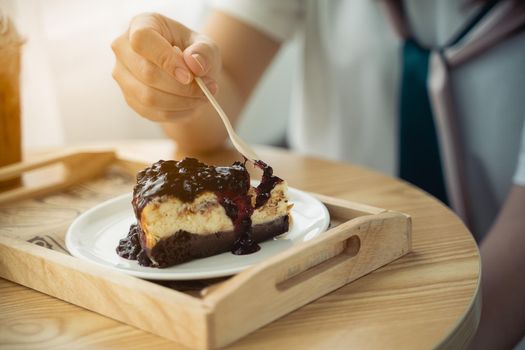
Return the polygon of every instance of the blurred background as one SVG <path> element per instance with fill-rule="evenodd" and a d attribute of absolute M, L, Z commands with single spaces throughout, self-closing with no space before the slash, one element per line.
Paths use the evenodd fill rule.
<path fill-rule="evenodd" d="M 158 12 L 177 20 L 195 30 L 200 28 L 209 10 L 206 0 L 89 0 L 0 0 L 0 8 L 13 19 L 20 33 L 26 40 L 23 50 L 21 80 L 23 149 L 83 143 L 100 140 L 159 138 L 164 137 L 158 125 L 141 118 L 126 104 L 116 83 L 110 74 L 115 60 L 109 44 L 126 29 L 131 18 L 140 12 Z M 297 44 L 292 42 L 283 48 L 263 79 L 246 109 L 238 129 L 242 137 L 251 143 L 279 145 L 284 141 L 288 119 L 291 82 L 297 56 Z"/>

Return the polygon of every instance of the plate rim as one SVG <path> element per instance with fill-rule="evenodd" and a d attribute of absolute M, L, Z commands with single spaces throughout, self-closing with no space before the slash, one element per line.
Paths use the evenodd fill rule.
<path fill-rule="evenodd" d="M 72 243 L 75 229 L 78 225 L 81 225 L 83 220 L 94 212 L 102 209 L 116 202 L 122 201 L 126 197 L 132 196 L 132 192 L 128 192 L 103 201 L 88 209 L 75 218 L 66 231 L 65 240 L 65 246 L 71 256 L 124 274 L 148 280 L 167 281 L 165 280 L 179 281 L 198 280 L 231 276 L 252 267 L 261 262 L 261 261 L 249 265 L 226 269 L 219 272 L 211 272 L 205 271 L 189 273 L 176 273 L 174 272 L 162 273 L 163 269 L 156 268 L 151 271 L 147 271 L 127 270 L 119 268 L 110 264 L 91 259 L 80 252 L 76 244 Z M 327 208 L 322 201 L 317 198 L 311 193 L 288 186 L 288 190 L 294 191 L 309 198 L 319 204 L 319 208 L 324 212 L 323 219 L 323 229 L 320 233 L 328 231 L 330 221 L 330 214 Z M 266 258 L 267 259 L 287 251 L 291 247 Z"/>

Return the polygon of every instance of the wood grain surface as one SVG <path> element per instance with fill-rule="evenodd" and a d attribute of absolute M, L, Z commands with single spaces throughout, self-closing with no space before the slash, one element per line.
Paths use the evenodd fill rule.
<path fill-rule="evenodd" d="M 463 348 L 475 331 L 479 317 L 479 294 L 480 264 L 478 251 L 472 236 L 458 218 L 447 208 L 426 194 L 397 180 L 351 165 L 300 156 L 272 148 L 257 148 L 258 154 L 275 168 L 276 174 L 287 179 L 290 185 L 300 189 L 404 212 L 412 216 L 413 222 L 412 253 L 281 318 L 231 345 L 231 349 L 266 349 L 271 348 L 332 349 L 365 348 L 369 349 L 454 348 Z M 1 279 L 0 287 L 0 347 L 8 349 L 75 348 L 95 348 L 138 349 L 148 347 L 178 349 L 179 345 L 64 302 Z M 42 212 L 37 201 L 21 209 L 11 205 L 0 206 L 0 235 L 17 227 L 17 232 L 24 232 L 17 223 L 21 220 L 26 223 L 26 234 L 41 237 L 35 244 L 55 244 L 52 239 L 79 210 L 71 202 L 52 196 L 45 199 L 46 207 L 52 207 L 51 212 Z M 167 141 L 122 142 L 116 146 L 125 156 L 131 155 L 150 162 L 175 156 L 173 148 Z M 71 200 L 80 194 L 85 210 L 100 200 L 89 187 L 71 188 Z M 227 164 L 237 157 L 232 151 L 199 157 L 207 162 Z M 129 190 L 129 179 L 116 178 L 116 183 L 104 192 L 108 198 Z M 38 231 L 33 223 L 45 221 L 52 228 Z"/>
<path fill-rule="evenodd" d="M 411 220 L 406 214 L 377 208 L 373 208 L 340 199 L 323 198 L 330 212 L 332 227 L 317 238 L 294 246 L 279 254 L 264 260 L 252 268 L 205 288 L 204 293 L 199 293 L 199 286 L 195 286 L 195 294 L 188 296 L 186 291 L 179 291 L 175 282 L 164 286 L 106 269 L 56 250 L 39 246 L 17 238 L 0 235 L 0 276 L 9 280 L 96 312 L 100 314 L 196 349 L 212 349 L 228 345 L 261 327 L 403 256 L 409 252 L 411 247 Z M 54 196 L 65 196 L 62 192 Z"/>

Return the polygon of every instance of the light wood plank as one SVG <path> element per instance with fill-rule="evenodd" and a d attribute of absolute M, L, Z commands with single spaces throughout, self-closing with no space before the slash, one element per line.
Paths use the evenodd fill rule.
<path fill-rule="evenodd" d="M 227 348 L 240 349 L 295 348 L 310 349 L 328 348 L 333 349 L 362 348 L 372 349 L 439 348 L 461 348 L 474 333 L 479 319 L 479 255 L 473 238 L 458 218 L 449 210 L 437 201 L 407 184 L 359 167 L 295 155 L 271 148 L 258 148 L 257 152 L 273 166 L 279 176 L 286 178 L 290 185 L 304 190 L 407 213 L 412 217 L 413 230 L 412 253 L 382 268 L 290 313 L 234 343 Z M 0 302 L 0 318 L 16 330 L 15 324 L 35 330 L 29 337 L 18 331 L 15 339 L 9 338 L 9 347 L 41 348 L 63 343 L 72 348 L 90 347 L 121 348 L 139 348 L 171 345 L 178 349 L 178 345 L 82 309 L 5 281 L 0 281 L 0 287 L 9 286 L 9 292 L 3 293 Z M 172 145 L 167 142 L 120 142 L 119 147 L 122 152 L 149 162 L 174 156 Z M 202 160 L 226 164 L 237 157 L 234 153 L 226 151 L 212 155 L 199 156 Z M 47 315 L 53 315 L 63 326 L 60 334 L 53 338 L 47 336 Z M 11 214 L 10 207 L 0 206 L 0 233 Z M 66 221 L 65 208 L 57 212 L 53 228 Z M 61 197 L 55 197 L 47 203 L 57 210 L 63 206 Z M 35 226 L 26 228 L 28 236 L 30 232 L 53 233 Z M 72 309 L 57 316 L 55 311 L 67 306 Z M 23 202 L 25 207 L 31 206 L 38 207 L 37 203 Z M 81 209 L 87 206 L 86 202 L 78 205 Z"/>

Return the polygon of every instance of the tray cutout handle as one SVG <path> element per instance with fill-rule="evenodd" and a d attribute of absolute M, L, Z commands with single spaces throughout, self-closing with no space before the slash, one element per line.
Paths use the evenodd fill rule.
<path fill-rule="evenodd" d="M 358 235 L 354 235 L 342 242 L 342 248 L 340 253 L 330 258 L 310 267 L 303 271 L 289 278 L 279 282 L 275 285 L 278 291 L 283 291 L 295 286 L 312 277 L 324 273 L 335 266 L 345 262 L 349 259 L 355 257 L 359 252 L 361 245 L 361 241 Z"/>
<path fill-rule="evenodd" d="M 0 181 L 15 179 L 20 176 L 24 176 L 20 186 L 0 192 L 0 204 L 42 195 L 64 189 L 70 186 L 87 180 L 98 175 L 111 163 L 116 160 L 116 154 L 112 151 L 68 151 L 68 152 L 57 154 L 39 159 L 34 161 L 27 161 L 14 164 L 0 168 Z"/>
<path fill-rule="evenodd" d="M 409 252 L 411 248 L 411 224 L 410 217 L 402 213 L 386 211 L 378 214 L 357 217 L 330 230 L 315 239 L 298 245 L 239 274 L 210 290 L 204 296 L 203 301 L 216 310 L 213 321 L 214 334 L 212 344 L 216 346 L 224 346 L 268 323 L 312 301 L 393 261 Z"/>

